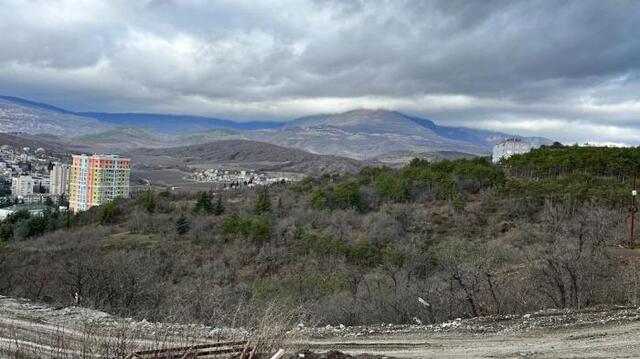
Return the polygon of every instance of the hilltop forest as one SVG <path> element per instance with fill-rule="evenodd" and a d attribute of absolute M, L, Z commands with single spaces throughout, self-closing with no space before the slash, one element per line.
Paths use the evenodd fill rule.
<path fill-rule="evenodd" d="M 149 320 L 204 323 L 212 325 L 249 325 L 256 314 L 274 305 L 309 324 L 432 323 L 460 317 L 531 312 L 544 308 L 581 308 L 603 304 L 640 306 L 639 253 L 622 248 L 628 236 L 627 228 L 630 176 L 640 173 L 640 148 L 567 147 L 555 144 L 493 164 L 486 158 L 433 162 L 416 159 L 401 169 L 366 168 L 355 174 L 308 177 L 297 183 L 264 188 L 192 193 L 153 189 L 73 216 L 53 210 L 38 218 L 18 212 L 0 224 L 0 293 L 64 305 L 75 304 Z"/>

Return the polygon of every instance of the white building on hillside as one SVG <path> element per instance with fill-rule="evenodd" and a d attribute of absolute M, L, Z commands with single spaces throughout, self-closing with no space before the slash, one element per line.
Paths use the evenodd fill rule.
<path fill-rule="evenodd" d="M 16 177 L 12 177 L 12 184 L 11 188 L 12 196 L 15 197 L 20 198 L 34 193 L 33 189 L 34 185 L 33 178 L 29 175 L 20 175 Z"/>
<path fill-rule="evenodd" d="M 68 193 L 69 188 L 70 172 L 70 165 L 66 164 L 56 163 L 51 171 L 50 176 L 50 193 L 54 195 L 62 195 Z"/>
<path fill-rule="evenodd" d="M 510 138 L 502 141 L 496 144 L 493 148 L 492 161 L 495 163 L 499 162 L 500 160 L 508 158 L 515 154 L 520 154 L 529 152 L 536 147 L 531 143 L 521 139 L 517 138 Z"/>
<path fill-rule="evenodd" d="M 5 219 L 12 214 L 18 211 L 23 210 L 28 212 L 33 216 L 41 216 L 45 210 L 50 209 L 49 207 L 44 205 L 30 204 L 16 204 L 9 207 L 4 208 L 0 208 L 0 221 Z"/>

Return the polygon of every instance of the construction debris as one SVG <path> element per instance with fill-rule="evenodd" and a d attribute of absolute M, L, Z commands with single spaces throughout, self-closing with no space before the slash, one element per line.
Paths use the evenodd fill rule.
<path fill-rule="evenodd" d="M 247 352 L 248 342 L 244 341 L 236 342 L 224 342 L 209 344 L 205 344 L 182 347 L 157 349 L 153 350 L 138 351 L 127 356 L 127 359 L 177 359 L 200 358 L 215 358 L 230 357 L 234 354 L 241 354 L 236 358 L 241 359 L 248 358 Z"/>
<path fill-rule="evenodd" d="M 328 326 L 315 328 L 309 327 L 296 327 L 290 332 L 300 336 L 314 338 L 341 337 L 361 337 L 403 333 L 442 333 L 451 332 L 475 334 L 524 332 L 540 328 L 569 327 L 622 322 L 636 321 L 640 320 L 640 308 L 607 306 L 597 308 L 591 308 L 583 310 L 559 309 L 548 309 L 522 315 L 495 315 L 465 319 L 457 318 L 442 323 L 425 325 L 413 324 L 382 324 L 363 326 Z"/>

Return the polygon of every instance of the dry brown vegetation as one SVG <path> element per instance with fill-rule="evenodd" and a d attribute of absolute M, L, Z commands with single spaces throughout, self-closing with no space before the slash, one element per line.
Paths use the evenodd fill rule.
<path fill-rule="evenodd" d="M 637 304 L 637 278 L 627 275 L 638 265 L 635 259 L 619 259 L 608 250 L 622 242 L 625 235 L 625 210 L 615 197 L 546 196 L 551 192 L 513 192 L 498 169 L 485 162 L 462 160 L 435 166 L 418 161 L 402 170 L 363 170 L 359 175 L 308 179 L 294 186 L 272 187 L 266 192 L 251 189 L 219 192 L 211 195 L 152 191 L 134 199 L 121 201 L 74 216 L 68 229 L 63 215 L 50 220 L 43 235 L 10 239 L 0 255 L 0 293 L 63 305 L 75 303 L 121 315 L 160 321 L 197 322 L 217 326 L 265 327 L 256 314 L 268 312 L 275 302 L 281 312 L 291 313 L 289 323 L 348 325 L 375 323 L 434 323 L 459 317 L 528 312 L 547 307 L 579 308 L 601 304 Z"/>

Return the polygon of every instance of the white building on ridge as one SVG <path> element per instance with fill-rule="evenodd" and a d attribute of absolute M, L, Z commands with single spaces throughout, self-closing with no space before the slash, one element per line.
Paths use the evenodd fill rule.
<path fill-rule="evenodd" d="M 536 147 L 531 143 L 521 139 L 517 138 L 510 138 L 497 143 L 493 148 L 492 159 L 493 163 L 496 163 L 503 159 L 508 158 L 515 154 L 520 154 L 529 152 Z"/>

